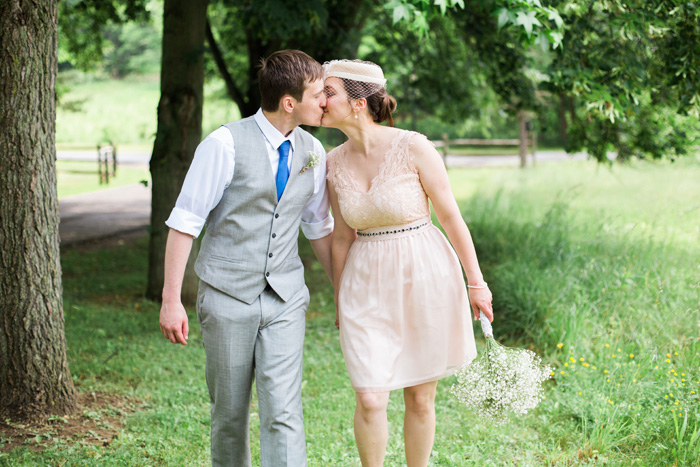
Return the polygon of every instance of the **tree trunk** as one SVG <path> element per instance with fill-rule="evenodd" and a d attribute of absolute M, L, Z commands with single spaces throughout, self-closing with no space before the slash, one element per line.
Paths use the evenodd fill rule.
<path fill-rule="evenodd" d="M 158 108 L 158 126 L 150 167 L 152 179 L 152 205 L 148 284 L 146 294 L 148 298 L 160 300 L 163 286 L 165 246 L 168 230 L 165 223 L 175 203 L 196 148 L 201 138 L 204 72 L 204 52 L 207 0 L 166 0 L 164 6 L 162 67 L 161 65 L 161 96 Z M 197 254 L 197 242 L 194 242 L 183 283 L 182 298 L 184 303 L 193 302 L 196 296 L 197 283 L 193 268 L 193 260 Z"/>
<path fill-rule="evenodd" d="M 57 0 L 30 2 L 19 0 L 3 0 L 0 7 L 0 300 L 0 419 L 41 421 L 51 414 L 66 414 L 76 406 L 75 391 L 66 358 L 59 245 L 58 212 L 55 159 L 55 138 L 57 51 Z"/>

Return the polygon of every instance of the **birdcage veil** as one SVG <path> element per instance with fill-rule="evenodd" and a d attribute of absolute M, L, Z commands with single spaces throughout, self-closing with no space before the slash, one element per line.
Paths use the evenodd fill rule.
<path fill-rule="evenodd" d="M 349 98 L 353 99 L 366 98 L 376 93 L 385 88 L 386 84 L 382 69 L 374 63 L 368 61 L 354 60 L 344 60 L 326 61 L 323 66 L 324 72 L 324 78 L 335 77 L 342 79 Z"/>

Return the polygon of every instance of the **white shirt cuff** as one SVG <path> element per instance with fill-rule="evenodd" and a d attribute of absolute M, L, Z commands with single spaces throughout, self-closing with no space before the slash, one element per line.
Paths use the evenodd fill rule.
<path fill-rule="evenodd" d="M 329 213 L 325 219 L 319 222 L 311 223 L 301 222 L 301 229 L 305 237 L 309 240 L 316 240 L 325 237 L 333 232 L 334 224 L 333 216 Z"/>
<path fill-rule="evenodd" d="M 204 226 L 206 220 L 188 211 L 175 207 L 171 212 L 170 216 L 165 223 L 168 227 L 186 234 L 198 237 Z"/>

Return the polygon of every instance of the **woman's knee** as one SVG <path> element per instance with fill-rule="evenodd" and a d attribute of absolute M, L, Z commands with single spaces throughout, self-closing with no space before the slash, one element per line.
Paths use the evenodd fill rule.
<path fill-rule="evenodd" d="M 421 417 L 426 417 L 432 415 L 434 412 L 434 407 L 435 393 L 434 388 L 427 387 L 417 387 L 413 388 L 407 388 L 404 393 L 404 398 L 407 412 L 409 411 Z"/>
<path fill-rule="evenodd" d="M 356 393 L 357 408 L 362 412 L 366 414 L 378 413 L 385 412 L 388 404 L 388 393 Z"/>

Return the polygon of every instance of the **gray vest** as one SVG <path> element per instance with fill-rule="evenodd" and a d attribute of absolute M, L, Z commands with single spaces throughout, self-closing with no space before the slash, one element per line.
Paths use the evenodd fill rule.
<path fill-rule="evenodd" d="M 295 131 L 295 146 L 289 178 L 281 199 L 277 201 L 275 181 L 267 152 L 265 138 L 252 116 L 226 125 L 233 137 L 235 152 L 234 176 L 218 205 L 210 212 L 195 269 L 199 278 L 208 284 L 241 301 L 251 304 L 269 284 L 282 300 L 287 301 L 304 286 L 304 269 L 298 254 L 298 238 L 302 209 L 313 194 L 314 184 L 314 170 L 307 170 L 300 174 L 308 159 L 307 152 L 314 149 L 312 136 L 300 128 Z"/>

